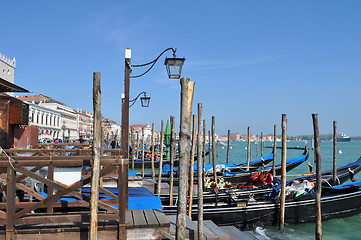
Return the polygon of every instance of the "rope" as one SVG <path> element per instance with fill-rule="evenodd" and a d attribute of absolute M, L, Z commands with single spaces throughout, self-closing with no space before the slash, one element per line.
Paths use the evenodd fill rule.
<path fill-rule="evenodd" d="M 15 162 L 15 160 L 10 157 L 0 145 L 0 152 L 3 152 L 6 156 L 8 159 L 9 163 L 14 170 L 15 170 L 15 167 L 13 165 L 11 161 Z"/>
<path fill-rule="evenodd" d="M 181 136 L 185 136 L 189 139 L 191 139 L 191 138 L 189 134 L 182 133 L 178 134 Z"/>

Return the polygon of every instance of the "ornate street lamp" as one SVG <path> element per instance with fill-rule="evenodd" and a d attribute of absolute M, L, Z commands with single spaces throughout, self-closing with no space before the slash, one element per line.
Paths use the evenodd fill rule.
<path fill-rule="evenodd" d="M 181 76 L 182 67 L 185 61 L 185 58 L 176 58 L 175 51 L 177 50 L 173 50 L 173 58 L 167 58 L 165 59 L 165 63 L 169 79 L 179 79 Z"/>
<path fill-rule="evenodd" d="M 135 103 L 139 97 L 140 97 L 142 107 L 149 107 L 149 104 L 151 97 L 147 97 L 146 92 L 142 91 L 144 92 L 142 92 L 139 94 L 138 95 L 135 99 L 129 101 L 129 103 L 130 103 L 132 104 L 128 107 L 132 107 Z M 143 94 L 143 95 L 145 95 L 142 97 L 139 96 Z"/>

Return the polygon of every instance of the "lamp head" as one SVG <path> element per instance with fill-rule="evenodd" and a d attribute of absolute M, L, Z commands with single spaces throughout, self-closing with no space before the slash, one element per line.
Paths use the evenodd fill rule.
<path fill-rule="evenodd" d="M 171 58 L 166 58 L 165 60 L 165 64 L 166 66 L 169 79 L 179 79 L 181 76 L 182 67 L 185 61 L 185 58 L 178 58 L 175 57 Z"/>

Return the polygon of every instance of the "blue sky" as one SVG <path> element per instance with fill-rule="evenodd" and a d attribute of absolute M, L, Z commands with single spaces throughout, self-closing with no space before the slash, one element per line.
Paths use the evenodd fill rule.
<path fill-rule="evenodd" d="M 181 75 L 196 82 L 193 109 L 195 113 L 198 103 L 203 103 L 204 115 L 209 130 L 212 116 L 216 116 L 216 132 L 221 135 L 229 130 L 245 134 L 249 125 L 253 134 L 273 133 L 273 125 L 277 124 L 280 133 L 281 114 L 286 112 L 288 120 L 288 135 L 313 134 L 311 113 L 318 113 L 320 133 L 331 133 L 333 120 L 338 121 L 338 130 L 353 136 L 361 136 L 360 120 L 361 116 L 359 96 L 361 71 L 361 13 L 361 1 L 355 1 L 192 1 L 96 1 L 92 0 L 36 1 L 6 1 L 1 4 L 0 52 L 10 58 L 17 57 L 15 83 L 38 94 L 44 94 L 63 102 L 71 107 L 92 111 L 92 72 L 101 72 L 102 100 L 102 115 L 120 122 L 120 98 L 124 82 L 124 52 L 126 48 L 132 49 L 132 64 L 142 64 L 152 60 L 167 47 L 177 48 L 177 56 L 187 58 Z M 137 102 L 130 110 L 130 122 L 144 124 L 154 122 L 159 130 L 161 119 L 167 120 L 173 114 L 179 121 L 180 89 L 179 80 L 169 80 L 166 74 L 163 57 L 147 75 L 131 81 L 131 99 L 144 90 L 152 97 L 149 109 L 143 108 Z M 136 75 L 143 72 L 135 68 L 132 74 Z"/>

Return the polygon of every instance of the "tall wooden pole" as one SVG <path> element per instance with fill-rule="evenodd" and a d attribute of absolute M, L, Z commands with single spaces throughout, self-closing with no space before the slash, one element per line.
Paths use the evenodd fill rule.
<path fill-rule="evenodd" d="M 157 192 L 159 196 L 161 193 L 161 181 L 162 175 L 163 159 L 163 150 L 164 134 L 163 129 L 164 125 L 164 121 L 162 119 L 161 121 L 161 130 L 160 134 L 161 134 L 159 146 L 160 146 L 160 158 L 159 169 L 158 184 L 157 188 L 158 186 Z"/>
<path fill-rule="evenodd" d="M 321 156 L 319 140 L 319 135 L 318 118 L 318 114 L 312 114 L 314 131 L 314 142 L 315 154 L 316 176 L 316 183 L 315 187 L 316 191 L 316 199 L 315 197 L 316 205 L 316 219 L 315 234 L 316 240 L 321 240 L 322 238 L 322 227 L 321 206 L 321 193 L 322 189 L 321 168 Z"/>
<path fill-rule="evenodd" d="M 193 197 L 194 179 L 194 160 L 196 141 L 196 134 L 197 116 L 195 115 L 193 115 L 193 122 L 192 141 L 191 149 L 190 168 L 190 175 L 189 194 L 189 205 L 188 214 L 190 219 L 192 219 L 192 211 Z"/>
<path fill-rule="evenodd" d="M 261 132 L 261 137 L 260 141 L 261 145 L 261 158 L 263 155 L 263 132 Z"/>
<path fill-rule="evenodd" d="M 215 183 L 219 182 L 217 181 L 216 164 L 215 147 L 215 116 L 212 116 L 212 130 L 211 128 L 212 132 L 212 157 L 213 163 L 214 179 Z"/>
<path fill-rule="evenodd" d="M 280 221 L 279 226 L 280 230 L 283 230 L 285 222 L 285 195 L 286 175 L 286 149 L 287 119 L 287 115 L 286 114 L 282 114 L 282 146 L 281 175 L 281 190 L 280 209 Z"/>
<path fill-rule="evenodd" d="M 213 163 L 212 162 L 211 158 L 213 150 L 212 151 L 213 147 L 211 141 L 212 141 L 211 134 L 210 130 L 209 132 L 208 130 L 208 135 L 209 149 L 209 164 Z"/>
<path fill-rule="evenodd" d="M 145 169 L 144 166 L 145 162 L 144 164 L 145 158 L 145 149 L 144 151 L 145 146 L 145 143 L 144 136 L 145 138 L 144 133 L 144 127 L 142 127 L 142 177 L 144 178 Z"/>
<path fill-rule="evenodd" d="M 124 99 L 122 99 L 122 118 L 121 141 L 121 153 L 123 159 L 129 160 L 129 112 L 130 78 L 131 49 L 126 49 L 125 54 L 125 66 L 124 89 Z M 118 230 L 119 234 L 119 239 L 126 239 L 127 235 L 125 225 L 125 213 L 127 209 L 128 205 L 128 165 L 125 167 L 123 163 L 118 169 L 118 185 L 119 197 L 118 195 L 119 203 L 119 226 Z"/>
<path fill-rule="evenodd" d="M 101 123 L 102 119 L 101 110 L 101 90 L 100 81 L 101 77 L 99 72 L 93 72 L 93 99 L 94 121 L 94 130 L 92 154 L 92 164 L 93 162 L 91 189 L 91 200 L 90 209 L 91 213 L 90 232 L 90 240 L 97 240 L 98 215 L 98 207 L 99 191 L 100 165 L 101 143 L 102 139 L 101 138 L 101 134 L 102 128 Z"/>
<path fill-rule="evenodd" d="M 203 150 L 202 149 L 202 144 L 204 144 L 202 134 L 202 126 L 203 110 L 202 103 L 198 103 L 198 128 L 197 149 L 197 169 L 198 193 L 197 191 L 198 199 L 198 239 L 201 240 L 203 239 L 203 172 L 202 165 L 203 161 L 202 154 Z"/>
<path fill-rule="evenodd" d="M 275 172 L 276 159 L 277 141 L 277 125 L 274 125 L 274 137 L 273 152 L 273 163 L 272 174 L 274 177 L 276 173 Z"/>
<path fill-rule="evenodd" d="M 135 133 L 137 133 L 137 137 L 136 148 L 136 158 L 139 158 L 139 130 Z"/>
<path fill-rule="evenodd" d="M 135 163 L 135 148 L 134 144 L 135 146 L 134 141 L 134 129 L 132 126 L 131 131 L 131 137 L 130 135 L 131 142 L 131 146 L 132 152 L 129 154 L 131 154 L 132 164 L 132 171 L 134 171 Z"/>
<path fill-rule="evenodd" d="M 188 178 L 188 174 L 189 148 L 189 142 L 190 138 L 189 134 L 190 124 L 188 116 L 189 112 L 188 105 L 188 88 L 189 78 L 181 78 L 180 82 L 181 84 L 181 104 L 180 125 L 179 148 L 179 174 L 178 197 L 177 213 L 176 232 L 176 239 L 180 240 L 184 240 L 185 236 L 187 201 L 186 191 Z"/>
<path fill-rule="evenodd" d="M 171 137 L 170 156 L 170 205 L 173 206 L 173 196 L 174 178 L 174 158 L 176 146 L 175 146 L 176 144 L 175 139 L 176 141 L 175 130 L 175 123 L 174 116 L 172 116 L 170 117 L 171 127 Z"/>
<path fill-rule="evenodd" d="M 206 156 L 206 120 L 203 120 L 203 181 L 205 181 L 205 172 Z"/>
<path fill-rule="evenodd" d="M 229 164 L 229 159 L 230 145 L 230 130 L 228 130 L 228 134 L 227 137 L 228 137 L 227 141 L 228 139 L 227 144 L 227 159 L 226 163 Z"/>
<path fill-rule="evenodd" d="M 248 135 L 248 139 L 247 152 L 247 171 L 249 170 L 249 166 L 251 155 L 251 149 L 250 134 L 250 128 L 248 125 L 247 131 Z"/>
<path fill-rule="evenodd" d="M 335 121 L 333 121 L 333 184 L 334 186 L 338 184 L 337 181 L 337 122 Z"/>
<path fill-rule="evenodd" d="M 154 139 L 155 125 L 153 122 L 152 126 L 151 143 L 151 167 L 152 175 L 152 179 L 155 180 L 155 172 L 154 159 L 155 151 L 154 144 L 155 146 Z"/>

